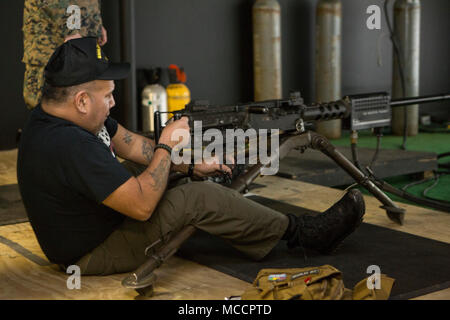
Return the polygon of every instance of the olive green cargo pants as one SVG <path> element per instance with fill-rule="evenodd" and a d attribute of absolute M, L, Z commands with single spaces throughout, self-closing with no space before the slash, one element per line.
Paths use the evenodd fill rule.
<path fill-rule="evenodd" d="M 199 229 L 227 240 L 233 246 L 251 258 L 257 260 L 262 258 L 269 253 L 282 237 L 288 226 L 288 218 L 283 214 L 263 206 L 247 199 L 235 191 L 211 182 L 190 182 L 167 190 L 150 219 L 144 222 L 126 218 L 122 225 L 116 230 L 99 246 L 75 263 L 80 267 L 82 275 L 103 275 L 133 271 L 148 259 L 144 254 L 146 247 L 160 239 L 164 243 L 172 236 L 188 225 L 192 225 Z"/>

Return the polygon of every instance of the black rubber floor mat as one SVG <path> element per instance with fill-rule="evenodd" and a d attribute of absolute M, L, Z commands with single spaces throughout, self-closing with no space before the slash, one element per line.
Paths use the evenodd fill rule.
<path fill-rule="evenodd" d="M 391 299 L 408 299 L 450 287 L 450 245 L 445 243 L 369 224 L 363 223 L 355 232 L 346 239 L 337 251 L 330 255 L 321 255 L 315 252 L 305 251 L 299 248 L 288 250 L 283 240 L 261 261 L 256 262 L 249 259 L 220 238 L 198 231 L 179 249 L 178 255 L 182 257 L 202 264 L 248 282 L 252 282 L 261 268 L 288 268 L 325 265 L 332 265 L 343 272 L 344 282 L 347 288 L 352 289 L 356 283 L 372 274 L 367 272 L 368 267 L 374 265 L 378 266 L 382 273 L 396 279 L 391 295 Z M 284 213 L 304 214 L 311 211 L 285 203 L 251 195 L 250 199 Z"/>

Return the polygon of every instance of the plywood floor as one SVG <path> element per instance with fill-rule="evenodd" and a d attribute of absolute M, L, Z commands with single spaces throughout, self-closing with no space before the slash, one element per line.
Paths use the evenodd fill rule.
<path fill-rule="evenodd" d="M 62 273 L 55 265 L 45 265 L 45 256 L 39 246 L 29 223 L 0 226 L 0 264 L 0 299 L 141 299 L 134 290 L 123 288 L 120 283 L 127 274 L 121 274 L 103 277 L 81 277 L 81 290 L 68 290 L 66 283 L 69 275 Z M 199 264 L 176 257 L 173 257 L 155 272 L 158 278 L 155 288 L 155 295 L 150 299 L 195 299 L 222 300 L 226 297 L 242 293 L 250 284 Z M 445 242 L 450 243 L 450 215 L 445 213 L 402 204 L 398 204 L 408 210 L 404 226 L 398 226 L 388 219 L 375 198 L 365 196 L 367 212 L 365 222 Z M 326 187 L 269 176 L 260 178 L 255 182 L 266 187 L 251 190 L 255 194 L 316 210 L 325 210 L 343 195 L 342 191 Z M 0 152 L 0 185 L 17 183 L 15 171 L 17 150 Z M 423 296 L 415 299 L 450 299 L 450 288 Z"/>

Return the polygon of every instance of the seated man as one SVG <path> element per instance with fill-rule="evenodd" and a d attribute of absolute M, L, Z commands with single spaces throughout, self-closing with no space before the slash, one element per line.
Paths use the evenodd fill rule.
<path fill-rule="evenodd" d="M 46 67 L 46 83 L 41 104 L 33 110 L 21 137 L 18 158 L 18 180 L 22 197 L 32 226 L 42 249 L 50 261 L 65 267 L 74 264 L 79 265 L 82 274 L 112 274 L 132 271 L 146 260 L 145 249 L 160 238 L 163 244 L 169 237 L 189 225 L 226 239 L 236 248 L 254 259 L 262 259 L 282 238 L 291 247 L 311 248 L 324 253 L 330 252 L 361 223 L 365 208 L 361 193 L 355 189 L 349 192 L 331 208 L 316 217 L 285 215 L 247 199 L 235 191 L 211 182 L 192 182 L 166 190 L 170 171 L 178 171 L 204 177 L 215 175 L 219 172 L 231 174 L 231 168 L 217 164 L 175 165 L 171 163 L 171 149 L 183 140 L 171 141 L 172 132 L 179 129 L 189 130 L 186 117 L 172 122 L 163 129 L 158 145 L 151 140 L 127 130 L 109 116 L 110 109 L 116 105 L 113 96 L 114 80 L 126 78 L 130 65 L 110 63 L 93 37 L 67 41 L 55 51 Z M 116 155 L 147 166 L 143 172 L 134 177 L 117 159 Z"/>

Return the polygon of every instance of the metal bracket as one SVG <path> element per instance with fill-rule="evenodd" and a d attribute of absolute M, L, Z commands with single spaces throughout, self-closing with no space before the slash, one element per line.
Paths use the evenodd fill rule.
<path fill-rule="evenodd" d="M 295 125 L 297 132 L 301 133 L 305 132 L 305 126 L 304 122 L 302 118 L 301 118 L 297 120 Z"/>

